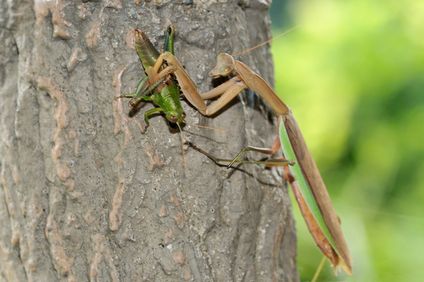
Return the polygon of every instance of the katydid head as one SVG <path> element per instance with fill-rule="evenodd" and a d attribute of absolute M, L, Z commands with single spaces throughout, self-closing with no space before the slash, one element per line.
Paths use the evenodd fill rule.
<path fill-rule="evenodd" d="M 219 53 L 217 57 L 217 63 L 215 67 L 209 72 L 209 76 L 210 76 L 214 78 L 231 75 L 234 69 L 234 58 L 230 55 L 226 53 Z"/>
<path fill-rule="evenodd" d="M 166 119 L 170 122 L 179 125 L 181 125 L 185 123 L 185 118 L 186 114 L 183 112 L 173 111 L 165 114 Z"/>

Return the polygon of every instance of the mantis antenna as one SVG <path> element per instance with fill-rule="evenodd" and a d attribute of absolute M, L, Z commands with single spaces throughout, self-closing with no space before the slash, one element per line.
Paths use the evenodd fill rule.
<path fill-rule="evenodd" d="M 298 28 L 300 26 L 294 26 L 286 31 L 279 34 L 274 37 L 272 37 L 265 41 L 257 45 L 239 52 L 233 53 L 232 56 L 241 56 L 246 54 L 267 44 L 273 40 L 274 39 L 284 36 Z"/>

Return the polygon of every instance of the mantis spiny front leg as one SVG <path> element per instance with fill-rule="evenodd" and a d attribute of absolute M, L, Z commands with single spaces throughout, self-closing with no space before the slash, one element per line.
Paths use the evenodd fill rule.
<path fill-rule="evenodd" d="M 153 68 L 162 78 L 160 67 L 164 64 L 175 69 L 173 72 L 184 95 L 190 103 L 198 109 L 200 113 L 206 116 L 212 115 L 221 109 L 236 96 L 248 87 L 265 100 L 267 104 L 271 107 L 276 115 L 280 117 L 280 143 L 283 148 L 283 154 L 288 159 L 297 161 L 293 167 L 285 167 L 287 178 L 290 183 L 296 199 L 309 230 L 315 242 L 324 255 L 328 258 L 335 268 L 342 268 L 346 273 L 351 274 L 352 268 L 348 247 L 342 232 L 339 219 L 333 206 L 325 185 L 317 167 L 309 151 L 299 128 L 290 110 L 285 103 L 281 101 L 268 83 L 245 64 L 234 59 L 231 55 L 224 53 L 219 54 L 217 58 L 217 65 L 210 73 L 211 77 L 226 76 L 231 77 L 228 81 L 205 93 L 199 93 L 196 86 L 175 56 L 169 52 L 164 52 L 158 58 Z M 203 101 L 220 96 L 217 100 L 208 105 Z M 274 150 L 268 150 L 273 154 L 279 147 L 274 145 Z"/>

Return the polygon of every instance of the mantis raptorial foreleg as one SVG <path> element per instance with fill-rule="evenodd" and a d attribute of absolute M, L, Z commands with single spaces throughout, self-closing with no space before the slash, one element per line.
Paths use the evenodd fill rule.
<path fill-rule="evenodd" d="M 164 52 L 158 58 L 153 69 L 158 72 L 158 76 L 164 77 L 160 68 L 165 62 L 168 67 L 172 66 L 175 70 L 174 74 L 182 92 L 189 102 L 198 109 L 201 114 L 208 116 L 212 115 L 221 109 L 244 89 L 249 88 L 266 101 L 280 119 L 280 141 L 283 148 L 283 154 L 287 159 L 295 160 L 296 164 L 291 168 L 286 167 L 290 176 L 289 180 L 297 201 L 312 237 L 322 252 L 331 262 L 334 266 L 343 268 L 347 273 L 351 274 L 351 265 L 349 251 L 340 226 L 340 221 L 332 204 L 325 185 L 317 167 L 308 149 L 298 126 L 289 108 L 281 101 L 268 83 L 246 65 L 227 54 L 223 53 L 218 55 L 216 67 L 210 73 L 211 77 L 224 76 L 231 76 L 228 81 L 205 93 L 199 93 L 196 86 L 175 56 L 168 52 Z M 220 96 L 219 98 L 209 105 L 205 104 L 204 100 Z"/>
<path fill-rule="evenodd" d="M 153 69 L 158 69 L 165 61 L 169 67 L 170 65 L 176 69 L 173 73 L 177 79 L 181 90 L 185 97 L 192 105 L 196 107 L 198 111 L 204 115 L 209 116 L 214 114 L 221 109 L 245 89 L 247 88 L 246 84 L 236 77 L 232 78 L 219 86 L 205 93 L 199 93 L 196 86 L 175 56 L 168 52 L 164 52 L 159 57 Z M 215 101 L 207 106 L 203 100 L 208 99 L 219 96 L 221 96 Z M 160 71 L 158 75 L 161 76 L 163 71 Z"/>

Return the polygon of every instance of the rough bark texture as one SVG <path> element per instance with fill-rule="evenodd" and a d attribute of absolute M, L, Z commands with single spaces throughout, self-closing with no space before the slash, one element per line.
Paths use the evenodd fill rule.
<path fill-rule="evenodd" d="M 202 91 L 212 87 L 207 73 L 214 65 L 216 53 L 223 51 L 232 53 L 254 45 L 269 37 L 268 2 L 259 0 L 243 1 L 125 1 L 117 0 L 91 1 L 39 0 L 31 1 L 7 0 L 0 3 L 0 281 L 234 281 L 298 281 L 295 265 L 295 235 L 287 193 L 280 180 L 254 166 L 246 167 L 253 177 L 241 172 L 218 167 L 198 152 L 185 147 L 183 162 L 180 137 L 170 128 L 162 117 L 152 118 L 150 127 L 144 135 L 140 133 L 141 115 L 129 119 L 127 102 L 113 99 L 123 92 L 129 92 L 143 73 L 132 46 L 131 30 L 136 27 L 143 29 L 157 46 L 162 46 L 164 28 L 170 20 L 177 28 L 176 53 Z M 275 131 L 260 111 L 245 107 L 237 100 L 216 118 L 204 118 L 184 101 L 187 116 L 186 137 L 199 146 L 219 156 L 232 156 L 245 144 L 270 145 Z M 266 47 L 240 58 L 267 79 L 272 80 L 272 63 Z M 197 124 L 221 129 L 212 130 L 194 126 Z M 275 183 L 266 186 L 259 182 Z"/>

